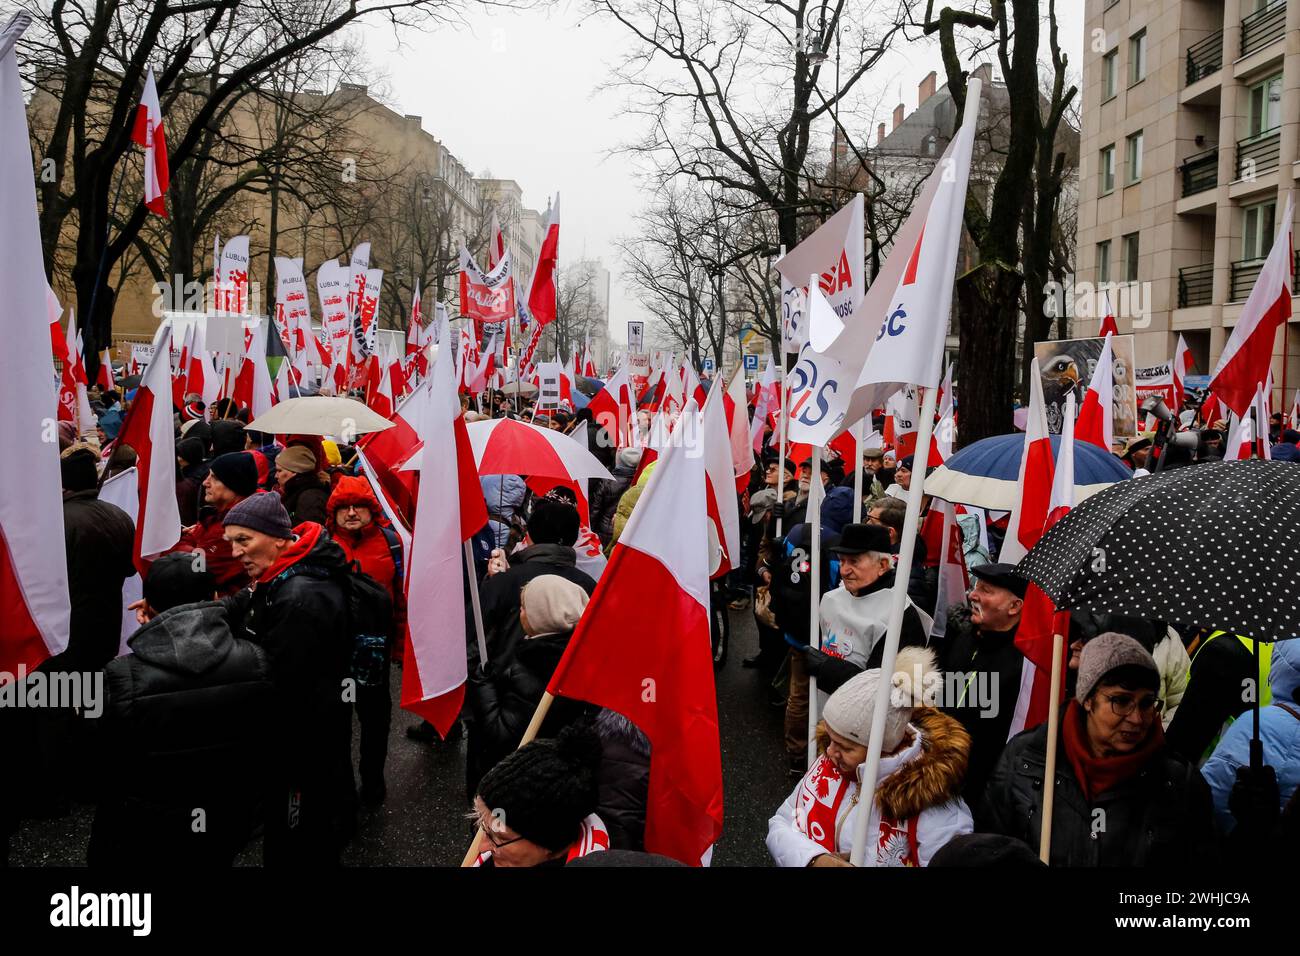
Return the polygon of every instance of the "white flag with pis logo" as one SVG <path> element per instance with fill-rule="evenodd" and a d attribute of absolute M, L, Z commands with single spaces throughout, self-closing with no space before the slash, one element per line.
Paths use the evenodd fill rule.
<path fill-rule="evenodd" d="M 909 218 L 896 235 L 891 252 L 863 300 L 836 337 L 820 351 L 806 345 L 789 379 L 790 407 L 789 437 L 792 441 L 824 445 L 841 430 L 857 422 L 905 384 L 938 387 L 944 340 L 947 330 L 981 85 L 974 78 L 970 82 L 962 125 L 929 178 Z M 809 313 L 812 343 L 820 344 L 819 328 L 833 328 L 834 312 L 816 290 L 809 290 Z"/>

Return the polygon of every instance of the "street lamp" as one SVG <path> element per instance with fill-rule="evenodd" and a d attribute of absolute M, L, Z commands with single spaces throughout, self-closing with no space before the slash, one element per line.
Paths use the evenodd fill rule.
<path fill-rule="evenodd" d="M 805 28 L 805 54 L 811 68 L 827 62 L 828 55 L 822 48 L 822 37 L 825 30 L 827 20 L 825 5 L 821 9 L 810 16 Z"/>

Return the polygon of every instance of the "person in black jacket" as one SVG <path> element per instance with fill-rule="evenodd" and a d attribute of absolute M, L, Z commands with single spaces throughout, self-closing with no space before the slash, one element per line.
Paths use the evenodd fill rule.
<path fill-rule="evenodd" d="M 282 497 L 282 501 L 293 525 L 308 521 L 324 525 L 329 521 L 328 502 L 331 489 L 329 483 L 319 471 L 315 456 L 311 450 L 302 445 L 292 445 L 280 451 L 275 460 L 275 475 Z"/>
<path fill-rule="evenodd" d="M 1063 712 L 1058 738 L 1049 863 L 1055 866 L 1116 866 L 1185 867 L 1216 863 L 1220 852 L 1212 828 L 1212 803 L 1208 787 L 1195 767 L 1166 746 L 1159 714 L 1160 673 L 1150 654 L 1134 639 L 1112 631 L 1097 636 L 1083 647 L 1075 696 Z M 1048 727 L 1044 724 L 1016 736 L 1007 746 L 987 784 L 976 820 L 977 830 L 1015 837 L 1036 848 L 1040 842 Z"/>
<path fill-rule="evenodd" d="M 643 452 L 640 448 L 624 448 L 619 451 L 611 469 L 612 479 L 593 481 L 590 506 L 591 527 L 599 537 L 603 545 L 608 545 L 613 536 L 613 524 L 619 500 L 630 486 Z"/>
<path fill-rule="evenodd" d="M 1250 642 L 1220 630 L 1214 630 L 1190 646 L 1191 664 L 1186 690 L 1166 733 L 1170 748 L 1192 762 L 1199 764 L 1207 757 L 1227 722 L 1238 717 L 1250 708 L 1250 701 L 1243 688 L 1268 679 L 1268 673 L 1259 674 Z"/>
<path fill-rule="evenodd" d="M 611 848 L 632 851 L 643 851 L 647 805 L 651 744 L 636 725 L 618 712 L 604 708 L 596 716 L 592 727 L 601 741 L 601 759 L 597 775 L 599 794 L 597 814 L 605 824 L 609 833 Z"/>
<path fill-rule="evenodd" d="M 471 718 L 467 758 L 467 794 L 471 799 L 483 774 L 518 746 L 587 603 L 588 595 L 580 586 L 557 575 L 539 575 L 522 587 L 520 617 L 521 639 L 507 652 L 477 669 L 468 684 L 467 702 Z M 552 704 L 537 736 L 550 737 L 590 708 L 577 702 L 557 698 Z"/>
<path fill-rule="evenodd" d="M 273 765 L 267 796 L 264 858 L 267 865 L 333 865 L 352 827 L 356 796 L 351 763 L 351 704 L 343 682 L 350 676 L 353 640 L 349 631 L 348 562 L 345 553 L 320 525 L 308 522 L 292 527 L 278 494 L 271 492 L 244 499 L 228 511 L 223 520 L 225 538 L 254 584 L 224 601 L 233 632 L 258 644 L 267 653 L 274 692 L 269 734 Z"/>
<path fill-rule="evenodd" d="M 99 726 L 100 793 L 88 851 L 91 866 L 229 865 L 252 831 L 266 771 L 263 741 L 272 690 L 266 654 L 255 644 L 232 636 L 223 604 L 212 600 L 216 585 L 209 571 L 197 570 L 190 554 L 171 554 L 154 561 L 144 585 L 145 616 L 152 618 L 128 640 L 132 653 L 114 660 L 105 669 L 108 703 Z"/>
<path fill-rule="evenodd" d="M 46 671 L 100 670 L 119 653 L 122 630 L 122 590 L 124 581 L 137 572 L 133 564 L 134 522 L 120 507 L 98 500 L 98 457 L 88 445 L 73 445 L 62 456 L 61 467 L 63 490 L 64 528 L 71 610 L 67 648 L 42 665 Z"/>
<path fill-rule="evenodd" d="M 196 437 L 184 437 L 176 443 L 178 474 L 176 482 L 176 494 L 182 527 L 197 523 L 202 494 L 201 486 L 208 473 L 206 461 L 206 450 L 202 441 Z"/>
<path fill-rule="evenodd" d="M 984 785 L 1008 739 L 1018 698 L 1024 657 L 1014 641 L 1028 584 L 1009 564 L 990 563 L 970 569 L 975 582 L 969 597 L 969 608 L 959 605 L 949 611 L 945 636 L 939 650 L 941 668 L 945 673 L 943 711 L 963 724 L 973 741 L 962 795 L 970 806 L 976 806 Z M 949 692 L 956 694 L 956 700 L 947 698 Z"/>

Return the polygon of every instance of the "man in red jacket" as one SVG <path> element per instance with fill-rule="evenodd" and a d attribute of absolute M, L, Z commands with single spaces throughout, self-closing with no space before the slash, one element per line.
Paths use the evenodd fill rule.
<path fill-rule="evenodd" d="M 232 452 L 216 456 L 209 464 L 209 473 L 202 483 L 202 501 L 197 522 L 184 530 L 173 551 L 202 552 L 206 568 L 214 577 L 219 596 L 233 595 L 251 583 L 240 561 L 234 557 L 230 544 L 223 536 L 223 519 L 230 509 L 257 491 L 259 478 L 257 464 L 249 452 Z"/>
<path fill-rule="evenodd" d="M 330 497 L 327 508 L 331 532 L 349 560 L 358 563 L 362 572 L 387 589 L 392 600 L 393 620 L 389 644 L 384 650 L 382 664 L 369 673 L 353 672 L 357 681 L 356 712 L 360 728 L 360 757 L 361 801 L 369 806 L 382 803 L 387 793 L 383 773 L 386 760 L 392 705 L 389 675 L 392 648 L 400 645 L 405 626 L 404 571 L 401 544 L 396 532 L 380 523 L 382 511 L 367 479 L 363 477 L 341 476 Z"/>

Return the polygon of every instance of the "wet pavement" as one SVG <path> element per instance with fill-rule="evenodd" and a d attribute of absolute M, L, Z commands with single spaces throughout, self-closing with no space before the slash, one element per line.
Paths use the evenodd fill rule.
<path fill-rule="evenodd" d="M 782 742 L 782 711 L 767 702 L 767 685 L 756 671 L 742 668 L 742 659 L 757 652 L 757 634 L 750 611 L 732 611 L 732 642 L 725 665 L 716 673 L 724 781 L 724 831 L 714 852 L 714 866 L 771 866 L 764 842 L 768 819 L 794 786 L 788 778 Z M 388 795 L 382 807 L 360 810 L 357 833 L 343 855 L 343 863 L 355 866 L 378 865 L 425 866 L 459 864 L 472 836 L 464 785 L 464 741 L 429 744 L 408 739 L 404 731 L 415 719 L 395 708 L 387 767 Z M 93 807 L 75 804 L 68 815 L 55 819 L 25 821 L 10 842 L 11 866 L 84 866 Z M 261 857 L 260 841 L 255 841 L 239 856 L 240 865 L 259 865 Z M 400 671 L 394 670 L 394 700 L 400 683 Z"/>

